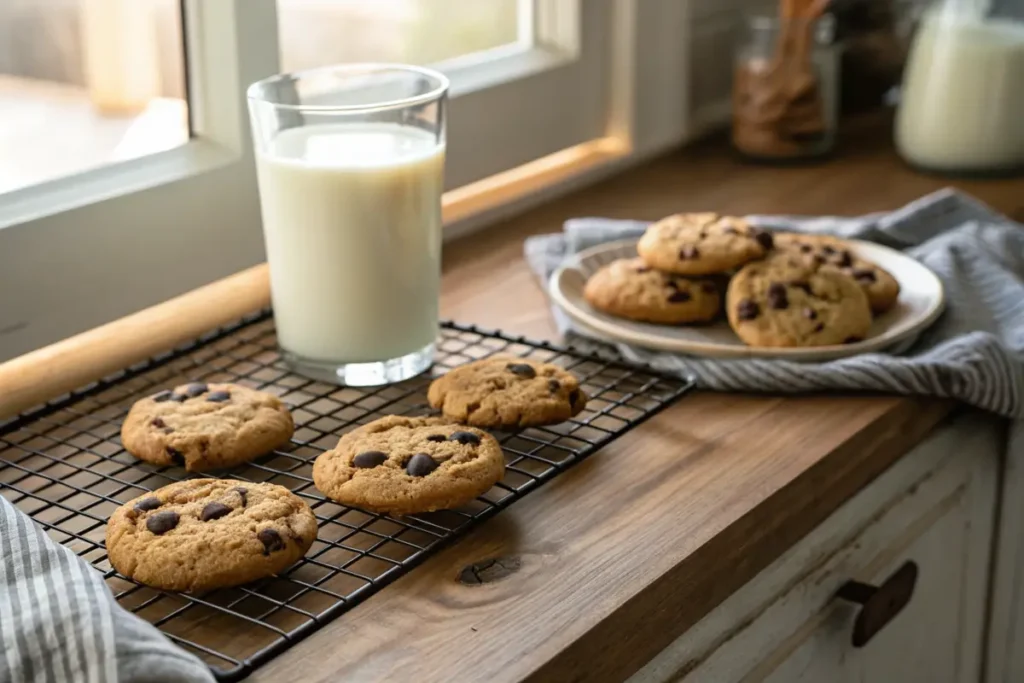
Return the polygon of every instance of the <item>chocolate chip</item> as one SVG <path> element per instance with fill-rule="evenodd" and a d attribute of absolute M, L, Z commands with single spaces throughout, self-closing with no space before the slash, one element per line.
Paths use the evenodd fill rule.
<path fill-rule="evenodd" d="M 178 466 L 185 466 L 186 462 L 183 454 L 178 450 L 170 446 L 167 446 L 166 449 L 167 454 L 169 455 L 173 463 Z"/>
<path fill-rule="evenodd" d="M 575 405 L 580 398 L 580 392 L 578 389 L 570 392 L 569 397 L 569 401 L 571 405 Z"/>
<path fill-rule="evenodd" d="M 824 258 L 820 255 L 814 255 L 812 259 L 813 263 L 818 266 L 822 265 L 826 262 Z"/>
<path fill-rule="evenodd" d="M 151 420 L 151 425 L 157 428 L 162 429 L 167 426 L 163 419 L 158 416 Z"/>
<path fill-rule="evenodd" d="M 710 282 L 705 282 L 701 285 L 701 289 L 706 293 L 710 294 L 714 294 L 718 292 L 718 288 L 714 283 Z"/>
<path fill-rule="evenodd" d="M 851 273 L 855 279 L 867 282 L 875 282 L 877 279 L 876 273 L 871 269 L 856 269 Z"/>
<path fill-rule="evenodd" d="M 827 255 L 830 255 L 836 252 L 835 248 L 830 245 L 825 244 L 822 248 L 822 252 Z"/>
<path fill-rule="evenodd" d="M 817 318 L 817 314 L 812 308 L 806 307 L 808 308 L 804 308 L 802 312 L 804 317 L 810 320 L 814 320 Z"/>
<path fill-rule="evenodd" d="M 264 545 L 264 555 L 268 555 L 272 552 L 282 550 L 286 547 L 283 539 L 277 531 L 269 528 L 261 529 L 257 534 L 257 538 Z"/>
<path fill-rule="evenodd" d="M 803 244 L 799 246 L 802 253 L 809 253 L 811 252 L 813 248 L 811 245 L 807 244 Z"/>
<path fill-rule="evenodd" d="M 233 490 L 238 493 L 241 499 L 242 507 L 245 507 L 247 504 L 247 489 L 243 487 L 235 487 Z"/>
<path fill-rule="evenodd" d="M 840 255 L 837 261 L 837 265 L 841 267 L 848 267 L 852 265 L 852 257 L 849 251 L 845 251 L 840 252 Z"/>
<path fill-rule="evenodd" d="M 562 384 L 556 379 L 548 379 L 548 387 L 551 392 L 554 393 L 560 390 Z"/>
<path fill-rule="evenodd" d="M 384 463 L 388 457 L 386 453 L 378 451 L 368 451 L 357 454 L 353 459 L 352 463 L 354 467 L 367 469 L 376 467 Z"/>
<path fill-rule="evenodd" d="M 523 363 L 509 363 L 505 368 L 518 376 L 528 379 L 536 378 L 536 371 L 531 365 Z"/>
<path fill-rule="evenodd" d="M 442 434 L 434 434 L 426 437 L 426 441 L 437 442 L 443 442 L 447 440 L 446 436 Z"/>
<path fill-rule="evenodd" d="M 664 283 L 667 287 L 678 290 L 681 286 L 680 281 L 670 276 L 666 276 Z"/>
<path fill-rule="evenodd" d="M 438 467 L 438 463 L 429 455 L 425 453 L 417 453 L 409 460 L 406 466 L 406 472 L 410 475 L 416 477 L 421 477 L 426 476 L 432 472 Z"/>
<path fill-rule="evenodd" d="M 161 535 L 175 528 L 179 521 L 179 516 L 177 512 L 170 510 L 155 513 L 147 518 L 146 523 L 147 529 L 154 534 Z"/>
<path fill-rule="evenodd" d="M 740 301 L 737 307 L 737 316 L 739 320 L 748 321 L 757 318 L 760 312 L 758 304 L 750 299 L 745 299 Z"/>
<path fill-rule="evenodd" d="M 215 391 L 210 393 L 209 393 L 206 399 L 209 402 L 214 402 L 216 403 L 230 401 L 230 393 L 227 391 Z"/>
<path fill-rule="evenodd" d="M 766 250 L 772 249 L 774 245 L 773 237 L 771 233 L 762 231 L 758 231 L 753 234 L 755 241 Z"/>
<path fill-rule="evenodd" d="M 186 401 L 189 397 L 185 394 L 178 394 L 176 393 L 171 396 L 169 400 L 176 402 L 182 403 Z"/>
<path fill-rule="evenodd" d="M 668 302 L 673 303 L 681 303 L 685 302 L 690 301 L 692 297 L 688 292 L 682 291 L 675 291 L 668 296 Z"/>
<path fill-rule="evenodd" d="M 784 285 L 780 283 L 772 283 L 767 290 L 767 302 L 769 307 L 773 309 L 786 309 L 789 305 L 787 292 Z"/>
<path fill-rule="evenodd" d="M 169 390 L 164 390 L 152 396 L 152 400 L 155 402 L 164 402 L 172 398 L 173 392 Z"/>
<path fill-rule="evenodd" d="M 159 508 L 162 503 L 157 497 L 147 497 L 136 503 L 133 509 L 137 512 L 150 511 Z"/>
<path fill-rule="evenodd" d="M 211 502 L 204 506 L 200 516 L 201 521 L 209 521 L 218 519 L 227 515 L 233 510 L 228 506 L 219 502 Z"/>
<path fill-rule="evenodd" d="M 810 283 L 806 281 L 792 281 L 788 284 L 791 286 L 802 290 L 809 295 L 813 294 Z"/>
<path fill-rule="evenodd" d="M 450 440 L 455 441 L 463 445 L 479 445 L 481 442 L 480 438 L 475 434 L 467 431 L 456 431 L 449 436 Z"/>
<path fill-rule="evenodd" d="M 863 337 L 854 335 L 846 338 L 843 342 L 845 344 L 850 344 L 860 342 L 864 340 Z"/>
<path fill-rule="evenodd" d="M 693 259 L 698 258 L 700 254 L 698 248 L 692 245 L 686 245 L 680 249 L 679 254 L 679 258 L 683 260 Z"/>
<path fill-rule="evenodd" d="M 208 391 L 208 386 L 204 383 L 191 383 L 186 387 L 185 391 L 188 397 L 190 398 L 198 396 Z"/>
<path fill-rule="evenodd" d="M 814 329 L 814 333 L 820 332 L 825 329 L 823 328 L 825 327 L 824 323 L 818 323 Z"/>
<path fill-rule="evenodd" d="M 650 267 L 646 266 L 639 266 L 635 268 L 635 272 L 638 273 L 645 273 L 651 271 Z"/>

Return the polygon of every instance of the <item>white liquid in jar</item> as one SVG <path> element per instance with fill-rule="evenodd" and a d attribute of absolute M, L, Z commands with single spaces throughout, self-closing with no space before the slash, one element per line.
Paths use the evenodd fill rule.
<path fill-rule="evenodd" d="M 344 363 L 372 362 L 396 358 L 419 350 L 435 341 L 437 332 L 441 242 L 440 198 L 443 190 L 444 147 L 428 132 L 391 124 L 342 124 L 301 127 L 283 131 L 256 158 L 278 343 L 285 350 L 309 360 Z"/>
<path fill-rule="evenodd" d="M 925 19 L 918 31 L 908 59 L 896 129 L 896 143 L 902 155 L 910 162 L 929 169 L 953 171 L 987 171 L 1010 170 L 1024 165 L 1024 26 L 1008 21 L 967 18 L 937 14 Z"/>

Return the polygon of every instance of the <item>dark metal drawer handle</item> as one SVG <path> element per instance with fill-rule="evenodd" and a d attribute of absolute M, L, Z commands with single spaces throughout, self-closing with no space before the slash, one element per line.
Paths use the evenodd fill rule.
<path fill-rule="evenodd" d="M 861 609 L 857 615 L 852 634 L 852 645 L 857 648 L 863 647 L 899 613 L 909 602 L 913 594 L 918 574 L 918 566 L 912 561 L 907 561 L 879 587 L 850 580 L 837 591 L 837 597 L 861 605 Z"/>

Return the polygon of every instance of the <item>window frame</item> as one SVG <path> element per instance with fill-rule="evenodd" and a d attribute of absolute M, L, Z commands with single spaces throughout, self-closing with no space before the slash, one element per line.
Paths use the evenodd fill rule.
<path fill-rule="evenodd" d="M 276 0 L 183 0 L 192 138 L 182 147 L 26 188 L 0 197 L 0 361 L 169 298 L 263 261 L 263 245 L 251 144 L 244 94 L 246 85 L 278 71 Z M 679 27 L 689 15 L 690 0 L 523 0 L 531 3 L 532 43 L 494 54 L 472 55 L 437 64 L 453 81 L 450 129 L 464 132 L 449 139 L 449 191 L 445 198 L 446 236 L 465 232 L 680 141 L 685 134 L 685 114 L 666 124 L 652 108 L 678 112 L 685 101 L 687 60 L 682 58 Z M 573 107 L 560 107 L 552 118 L 540 107 L 526 107 L 525 121 L 516 129 L 495 126 L 493 113 L 513 109 L 521 116 L 523 99 L 543 103 L 567 94 L 577 109 L 586 109 L 588 118 L 572 118 Z M 644 34 L 675 37 L 667 47 L 650 44 Z M 651 66 L 668 58 L 672 62 L 663 73 L 650 73 Z M 669 19 L 677 23 L 666 33 Z"/>

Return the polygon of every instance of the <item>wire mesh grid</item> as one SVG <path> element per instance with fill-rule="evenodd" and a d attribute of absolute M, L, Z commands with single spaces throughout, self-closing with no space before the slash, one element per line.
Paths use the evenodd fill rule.
<path fill-rule="evenodd" d="M 265 311 L 58 399 L 0 425 L 0 493 L 39 523 L 54 540 L 66 545 L 102 573 L 120 605 L 156 625 L 172 640 L 205 660 L 220 680 L 236 680 L 409 570 L 449 541 L 668 405 L 692 387 L 692 382 L 594 355 L 452 323 L 444 323 L 432 372 L 397 385 L 369 388 L 337 387 L 291 374 L 278 355 L 271 313 Z M 507 466 L 505 479 L 472 503 L 460 509 L 400 517 L 373 514 L 326 500 L 312 485 L 312 463 L 320 453 L 336 445 L 339 435 L 385 414 L 427 415 L 426 389 L 432 379 L 458 365 L 497 353 L 557 363 L 576 374 L 590 399 L 585 412 L 557 426 L 494 433 L 504 448 Z M 104 545 L 105 521 L 120 504 L 168 483 L 198 476 L 218 476 L 284 485 L 309 503 L 318 519 L 318 537 L 305 557 L 282 574 L 241 587 L 194 595 L 159 591 L 127 580 L 110 567 Z M 290 406 L 297 427 L 291 445 L 245 465 L 214 474 L 190 475 L 178 467 L 159 467 L 135 459 L 121 447 L 120 424 L 132 403 L 141 397 L 190 380 L 238 383 L 275 394 Z"/>

